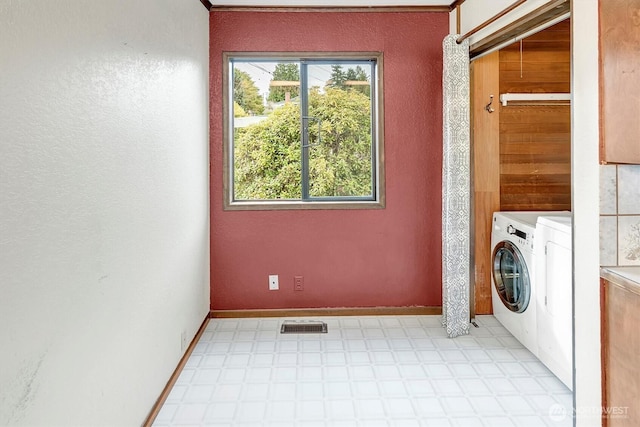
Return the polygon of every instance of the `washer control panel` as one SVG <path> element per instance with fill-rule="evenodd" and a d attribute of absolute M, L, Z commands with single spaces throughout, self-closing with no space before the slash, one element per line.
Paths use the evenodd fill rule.
<path fill-rule="evenodd" d="M 533 251 L 533 243 L 534 235 L 533 231 L 524 231 L 516 222 L 515 226 L 510 220 L 504 218 L 500 221 L 494 218 L 494 230 L 506 234 L 503 238 L 507 238 L 513 242 L 518 244 L 521 248 L 526 248 Z"/>
<path fill-rule="evenodd" d="M 513 238 L 515 242 L 532 250 L 533 250 L 533 233 L 528 233 L 524 231 L 517 228 L 511 224 L 509 224 L 506 229 L 507 233 Z"/>

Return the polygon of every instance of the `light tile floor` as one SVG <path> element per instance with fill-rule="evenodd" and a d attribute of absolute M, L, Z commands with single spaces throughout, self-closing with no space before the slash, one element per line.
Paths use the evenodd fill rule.
<path fill-rule="evenodd" d="M 293 319 L 264 318 L 252 319 L 211 319 L 155 421 L 154 426 L 206 425 L 211 426 L 359 426 L 366 427 L 389 426 L 465 426 L 531 426 L 564 427 L 572 425 L 572 393 L 492 316 L 477 316 L 478 328 L 471 327 L 471 335 L 448 339 L 438 316 L 373 316 L 369 317 L 324 317 Z M 280 326 L 284 320 L 322 320 L 328 324 L 328 334 L 280 334 Z"/>

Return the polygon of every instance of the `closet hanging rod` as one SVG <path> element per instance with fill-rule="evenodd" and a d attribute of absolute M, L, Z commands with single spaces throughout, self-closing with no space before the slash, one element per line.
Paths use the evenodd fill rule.
<path fill-rule="evenodd" d="M 571 99 L 571 93 L 505 93 L 500 95 L 500 101 L 503 106 L 507 106 L 508 102 L 513 101 L 522 103 L 523 102 L 531 101 L 537 103 L 551 102 L 555 104 L 562 103 L 568 103 Z"/>

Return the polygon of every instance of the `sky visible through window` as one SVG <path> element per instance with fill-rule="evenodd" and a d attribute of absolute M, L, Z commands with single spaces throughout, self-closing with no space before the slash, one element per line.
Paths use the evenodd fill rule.
<path fill-rule="evenodd" d="M 269 89 L 272 78 L 273 71 L 278 63 L 288 62 L 286 61 L 271 62 L 255 61 L 238 61 L 233 65 L 237 69 L 243 71 L 249 74 L 258 89 L 263 100 L 266 100 L 269 94 Z M 321 92 L 323 92 L 325 85 L 331 78 L 332 71 L 330 63 L 325 65 L 314 65 L 313 69 L 309 74 L 309 87 L 318 87 Z"/>

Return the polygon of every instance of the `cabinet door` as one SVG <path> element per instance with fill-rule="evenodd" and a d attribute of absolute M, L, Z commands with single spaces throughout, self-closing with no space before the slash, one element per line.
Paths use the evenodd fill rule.
<path fill-rule="evenodd" d="M 603 408 L 609 413 L 604 416 L 607 427 L 616 427 L 620 426 L 637 427 L 640 423 L 640 374 L 640 365 L 638 359 L 640 352 L 640 335 L 637 328 L 640 323 L 640 293 L 635 292 L 611 282 L 604 281 L 603 346 L 604 399 Z"/>
<path fill-rule="evenodd" d="M 602 163 L 627 163 L 640 164 L 640 0 L 600 0 L 600 40 L 601 62 L 600 76 L 601 98 L 600 104 L 601 147 L 600 154 Z"/>
<path fill-rule="evenodd" d="M 536 255 L 535 271 L 536 289 L 537 296 L 536 303 L 536 313 L 538 328 L 538 357 L 568 388 L 572 389 L 573 374 L 572 325 L 572 248 L 550 240 L 552 232 L 545 226 L 541 231 L 542 237 L 536 229 L 535 242 L 536 246 L 542 243 L 544 245 Z M 539 237 L 545 239 L 540 242 Z"/>

